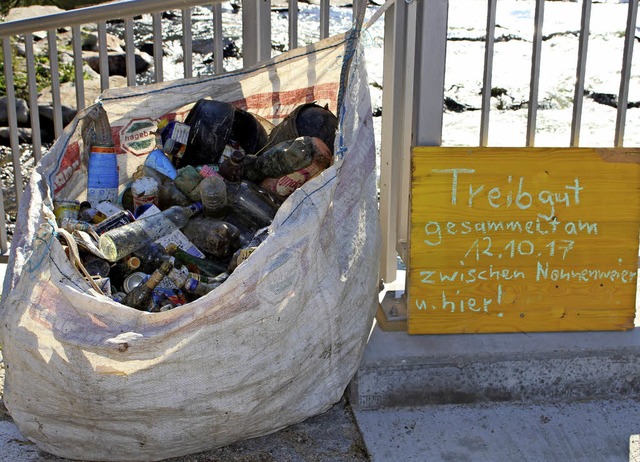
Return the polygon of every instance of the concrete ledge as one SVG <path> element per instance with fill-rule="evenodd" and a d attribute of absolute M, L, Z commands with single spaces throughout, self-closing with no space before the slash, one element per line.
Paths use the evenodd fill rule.
<path fill-rule="evenodd" d="M 422 405 L 506 401 L 524 401 L 531 402 L 560 401 L 627 396 L 640 396 L 640 328 L 622 332 L 589 332 L 435 335 L 410 336 L 404 332 L 383 332 L 377 325 L 373 330 L 358 371 L 348 390 L 352 406 L 361 410 Z"/>

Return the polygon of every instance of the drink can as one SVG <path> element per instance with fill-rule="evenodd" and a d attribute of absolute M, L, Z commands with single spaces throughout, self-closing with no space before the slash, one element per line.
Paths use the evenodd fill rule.
<path fill-rule="evenodd" d="M 80 208 L 80 202 L 76 200 L 54 200 L 54 213 L 59 223 L 65 218 L 74 219 L 78 219 L 79 212 Z"/>
<path fill-rule="evenodd" d="M 133 222 L 135 218 L 132 213 L 127 210 L 122 210 L 115 214 L 108 217 L 104 220 L 97 224 L 93 226 L 94 231 L 99 235 L 101 235 L 110 230 Z"/>
<path fill-rule="evenodd" d="M 144 283 L 149 278 L 148 274 L 141 272 L 133 272 L 124 280 L 123 285 L 123 289 L 127 294 L 136 287 Z"/>

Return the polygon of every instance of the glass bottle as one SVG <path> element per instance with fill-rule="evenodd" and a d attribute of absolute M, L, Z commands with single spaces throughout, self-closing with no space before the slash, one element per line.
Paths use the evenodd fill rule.
<path fill-rule="evenodd" d="M 223 264 L 210 259 L 205 259 L 194 256 L 178 248 L 174 255 L 175 261 L 187 267 L 189 271 L 197 273 L 201 275 L 209 276 L 213 277 L 225 271 L 227 266 L 226 264 Z"/>
<path fill-rule="evenodd" d="M 139 271 L 141 266 L 141 261 L 137 256 L 129 255 L 118 262 L 110 269 L 109 276 L 112 286 L 122 289 L 125 278 L 135 271 Z"/>
<path fill-rule="evenodd" d="M 233 150 L 230 155 L 221 162 L 219 166 L 219 174 L 226 179 L 230 181 L 241 181 L 243 173 L 242 159 L 246 155 L 239 150 Z"/>
<path fill-rule="evenodd" d="M 173 266 L 170 262 L 163 262 L 159 268 L 153 273 L 145 283 L 136 287 L 129 292 L 122 301 L 123 304 L 136 309 L 144 311 L 153 311 L 153 291 L 161 281 L 171 270 Z"/>
<path fill-rule="evenodd" d="M 157 214 L 137 220 L 131 223 L 109 231 L 100 236 L 99 247 L 102 252 L 109 261 L 116 261 L 134 252 L 149 243 L 169 234 L 175 230 L 184 227 L 192 216 L 202 211 L 203 207 L 199 201 L 189 206 L 173 206 Z"/>
<path fill-rule="evenodd" d="M 202 282 L 192 278 L 189 278 L 184 285 L 184 289 L 188 292 L 192 294 L 199 295 L 204 295 L 208 293 L 219 286 L 225 281 L 209 283 Z"/>

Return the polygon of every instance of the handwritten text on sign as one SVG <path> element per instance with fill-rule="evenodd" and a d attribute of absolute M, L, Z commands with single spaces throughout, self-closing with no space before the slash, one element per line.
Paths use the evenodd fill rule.
<path fill-rule="evenodd" d="M 621 149 L 479 148 L 425 148 L 414 148 L 413 164 L 408 302 L 409 306 L 408 329 L 410 333 L 445 333 L 627 329 L 633 327 L 638 265 L 638 230 L 640 226 L 640 150 Z"/>

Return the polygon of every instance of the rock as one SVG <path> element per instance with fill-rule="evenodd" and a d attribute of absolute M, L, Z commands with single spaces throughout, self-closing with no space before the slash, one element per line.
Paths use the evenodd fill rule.
<path fill-rule="evenodd" d="M 25 143 L 30 144 L 32 141 L 32 132 L 31 128 L 19 127 L 18 130 L 18 140 L 21 144 Z M 10 146 L 10 131 L 8 127 L 0 126 L 0 145 L 6 146 Z"/>
<path fill-rule="evenodd" d="M 29 110 L 27 102 L 24 99 L 16 98 L 16 115 L 18 125 L 24 125 L 30 123 L 29 114 Z M 0 126 L 8 125 L 8 100 L 7 96 L 2 96 L 4 97 L 0 97 Z"/>
<path fill-rule="evenodd" d="M 212 38 L 206 38 L 204 39 L 196 39 L 192 41 L 192 49 L 193 53 L 202 54 L 206 54 L 213 53 L 214 47 L 214 43 Z M 232 57 L 236 58 L 239 57 L 239 49 L 234 41 L 230 38 L 224 37 L 223 40 L 223 57 L 227 58 Z"/>
<path fill-rule="evenodd" d="M 89 106 L 95 103 L 95 102 L 102 92 L 99 78 L 84 80 L 84 99 L 85 107 Z M 76 110 L 76 87 L 75 82 L 67 82 L 60 85 L 61 104 L 71 110 Z M 109 79 L 109 88 L 115 88 L 127 86 L 127 81 L 125 77 L 121 76 L 111 76 Z M 45 88 L 38 99 L 38 105 L 52 105 L 52 96 L 50 88 Z"/>
<path fill-rule="evenodd" d="M 126 76 L 126 53 L 122 52 L 110 52 L 108 55 L 109 75 L 117 75 Z M 135 53 L 135 70 L 137 74 L 144 72 L 149 69 L 153 62 L 153 58 L 147 53 L 139 51 Z M 84 61 L 95 71 L 100 73 L 99 54 L 96 52 L 84 52 L 83 57 Z"/>
<path fill-rule="evenodd" d="M 49 143 L 55 141 L 53 114 L 53 107 L 50 105 L 39 105 L 38 109 L 41 131 L 41 141 L 44 143 Z M 69 124 L 78 112 L 74 109 L 66 106 L 62 106 L 62 111 L 63 127 Z"/>
<path fill-rule="evenodd" d="M 88 33 L 83 33 L 82 44 L 82 51 L 92 51 L 97 52 L 99 51 L 98 36 L 98 32 L 92 32 Z M 116 36 L 112 34 L 106 33 L 106 45 L 107 51 L 118 52 L 124 52 L 124 43 Z"/>
<path fill-rule="evenodd" d="M 60 13 L 66 11 L 55 6 L 34 5 L 34 6 L 12 8 L 8 13 L 5 19 L 6 22 L 25 19 Z"/>

